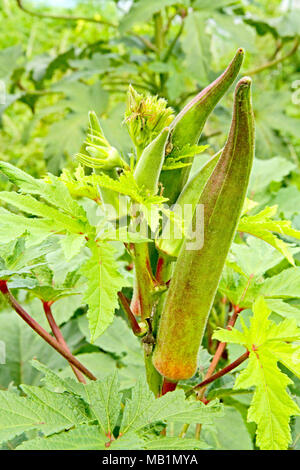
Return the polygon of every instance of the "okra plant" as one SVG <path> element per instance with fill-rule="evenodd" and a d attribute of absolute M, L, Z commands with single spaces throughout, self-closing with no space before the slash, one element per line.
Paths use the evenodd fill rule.
<path fill-rule="evenodd" d="M 0 262 L 0 289 L 9 306 L 44 340 L 69 363 L 75 377 L 70 379 L 67 369 L 55 370 L 35 359 L 31 365 L 45 376 L 43 386 L 25 385 L 0 392 L 0 438 L 2 442 L 15 441 L 17 449 L 208 449 L 206 425 L 218 423 L 228 403 L 234 403 L 241 412 L 252 446 L 261 449 L 287 449 L 291 443 L 298 406 L 293 393 L 293 379 L 300 376 L 299 311 L 292 301 L 300 297 L 300 267 L 296 267 L 293 256 L 300 233 L 287 221 L 276 218 L 276 206 L 260 209 L 247 192 L 254 157 L 255 137 L 250 77 L 238 78 L 245 51 L 238 49 L 227 69 L 188 103 L 177 116 L 164 99 L 140 94 L 130 85 L 124 123 L 132 140 L 132 154 L 123 156 L 106 137 L 96 114 L 91 110 L 86 139 L 76 157 L 78 164 L 75 172 L 65 169 L 59 177 L 49 174 L 42 179 L 36 179 L 8 163 L 0 162 L 0 170 L 7 178 L 9 191 L 1 191 Z M 199 144 L 203 128 L 211 112 L 236 80 L 231 124 L 224 147 L 214 155 L 207 146 Z M 78 352 L 68 345 L 63 332 L 71 317 L 84 336 Z M 135 358 L 130 365 L 136 368 L 134 380 L 125 382 L 123 344 L 134 344 Z M 109 355 L 111 364 L 105 374 L 90 358 L 104 356 L 103 350 Z M 258 243 L 263 256 L 255 263 L 251 250 Z M 111 349 L 105 339 L 109 333 L 115 337 L 116 349 Z M 78 298 L 75 314 L 67 302 Z M 247 253 L 248 261 L 244 263 L 241 253 Z M 284 262 L 290 265 L 287 269 L 279 269 Z"/>

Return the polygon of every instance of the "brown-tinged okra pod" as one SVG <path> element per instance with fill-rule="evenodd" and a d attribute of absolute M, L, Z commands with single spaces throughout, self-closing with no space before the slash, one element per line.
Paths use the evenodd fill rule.
<path fill-rule="evenodd" d="M 229 136 L 220 158 L 199 199 L 199 203 L 204 205 L 204 243 L 202 248 L 197 250 L 189 250 L 185 241 L 176 264 L 162 313 L 153 358 L 153 364 L 162 375 L 170 380 L 176 381 L 190 378 L 195 374 L 197 367 L 197 356 L 222 272 L 236 229 L 246 195 L 254 152 L 254 122 L 251 101 L 251 78 L 245 77 L 239 81 L 236 87 L 232 122 Z"/>

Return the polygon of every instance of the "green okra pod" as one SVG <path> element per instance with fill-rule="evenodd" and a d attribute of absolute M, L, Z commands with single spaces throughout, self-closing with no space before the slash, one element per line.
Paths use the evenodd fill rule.
<path fill-rule="evenodd" d="M 166 298 L 160 321 L 153 357 L 153 363 L 159 373 L 170 380 L 176 381 L 192 377 L 197 370 L 197 356 L 206 325 L 229 249 L 233 239 L 246 195 L 254 152 L 254 122 L 251 103 L 251 79 L 246 77 L 238 82 L 235 92 L 235 98 L 232 122 L 228 139 L 216 166 L 205 186 L 198 202 L 204 205 L 204 243 L 201 249 L 189 250 L 185 241 L 178 258 Z"/>
<path fill-rule="evenodd" d="M 187 145 L 194 145 L 198 143 L 205 123 L 209 115 L 234 81 L 238 74 L 242 64 L 244 55 L 243 49 L 239 48 L 231 62 L 223 73 L 213 82 L 204 89 L 189 102 L 176 117 L 170 126 L 171 130 L 171 147 L 177 151 Z M 164 196 L 168 197 L 172 204 L 176 201 L 188 178 L 191 166 L 186 167 L 174 170 L 163 171 L 161 175 L 161 181 L 164 188 Z"/>
<path fill-rule="evenodd" d="M 163 163 L 165 156 L 165 150 L 167 142 L 169 135 L 169 128 L 165 128 L 144 150 L 137 164 L 134 172 L 134 176 L 137 184 L 141 187 L 146 188 L 152 194 L 156 194 L 158 189 L 158 184 L 161 171 Z"/>

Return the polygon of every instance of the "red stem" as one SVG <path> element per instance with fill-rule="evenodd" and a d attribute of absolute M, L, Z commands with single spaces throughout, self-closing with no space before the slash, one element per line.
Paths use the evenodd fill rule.
<path fill-rule="evenodd" d="M 121 304 L 126 314 L 132 329 L 133 333 L 138 336 L 139 335 L 140 335 L 142 331 L 129 305 L 129 303 L 127 299 L 122 292 L 118 292 L 118 296 Z"/>
<path fill-rule="evenodd" d="M 67 344 L 53 316 L 51 309 L 52 302 L 48 302 L 42 301 L 45 314 L 51 329 L 54 335 L 57 340 L 65 350 L 66 352 L 71 353 Z M 79 382 L 84 383 L 85 385 L 86 381 L 83 375 L 73 364 L 69 362 L 72 369 Z"/>
<path fill-rule="evenodd" d="M 218 346 L 215 353 L 209 368 L 205 376 L 204 381 L 208 380 L 213 374 L 222 356 L 226 346 L 226 342 L 221 342 Z M 232 316 L 231 316 L 226 328 L 231 329 L 235 324 L 239 314 L 239 313 L 244 309 L 237 306 L 233 306 L 233 312 Z M 203 399 L 205 391 L 205 387 L 201 392 L 198 397 L 200 400 Z"/>
<path fill-rule="evenodd" d="M 158 259 L 157 264 L 155 277 L 157 282 L 161 284 L 165 281 L 163 279 L 162 276 L 163 268 L 165 263 L 165 259 L 164 258 L 160 256 Z"/>
<path fill-rule="evenodd" d="M 162 389 L 161 396 L 165 395 L 167 393 L 175 390 L 177 385 L 177 382 L 171 382 L 164 378 Z"/>
<path fill-rule="evenodd" d="M 7 300 L 12 307 L 21 318 L 40 336 L 69 362 L 73 365 L 91 380 L 97 380 L 95 376 L 82 364 L 69 352 L 66 351 L 56 339 L 52 336 L 37 322 L 26 312 L 13 296 L 9 290 L 6 281 L 0 280 L 0 290 L 5 296 Z"/>
<path fill-rule="evenodd" d="M 193 390 L 197 390 L 203 387 L 205 387 L 212 382 L 219 378 L 223 376 L 237 367 L 249 357 L 249 351 L 246 351 L 245 353 L 233 362 L 216 373 L 203 381 L 194 387 Z"/>

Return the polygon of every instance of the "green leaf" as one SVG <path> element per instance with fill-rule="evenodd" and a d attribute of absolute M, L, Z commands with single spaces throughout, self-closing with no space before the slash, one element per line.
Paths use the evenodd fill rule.
<path fill-rule="evenodd" d="M 193 162 L 185 162 L 185 159 L 190 159 L 195 157 L 205 151 L 209 146 L 207 145 L 200 146 L 198 145 L 194 145 L 192 146 L 188 144 L 183 147 L 184 148 L 178 149 L 173 149 L 171 153 L 167 156 L 164 162 L 163 170 L 172 170 L 174 169 L 192 165 Z"/>
<path fill-rule="evenodd" d="M 132 398 L 126 402 L 123 418 L 120 430 L 123 434 L 129 431 L 139 432 L 146 426 L 161 420 L 165 421 L 189 423 L 209 423 L 215 418 L 222 415 L 222 408 L 220 404 L 216 402 L 212 402 L 207 406 L 196 400 L 186 401 L 184 390 L 176 390 L 156 399 L 143 380 L 139 380 L 132 390 Z"/>
<path fill-rule="evenodd" d="M 87 394 L 87 400 L 103 432 L 107 435 L 111 435 L 115 427 L 120 410 L 122 394 L 119 391 L 119 383 L 116 371 L 114 374 L 107 377 L 103 381 L 92 382 L 85 386 L 86 396 Z"/>
<path fill-rule="evenodd" d="M 300 267 L 296 267 L 287 269 L 272 277 L 267 279 L 262 286 L 260 292 L 263 295 L 268 298 L 280 298 L 284 299 L 293 298 L 300 298 Z"/>
<path fill-rule="evenodd" d="M 283 213 L 285 217 L 291 218 L 295 215 L 300 213 L 300 191 L 293 185 L 287 187 L 282 187 L 277 193 L 275 198 L 273 202 L 279 206 L 279 213 L 281 214 Z"/>
<path fill-rule="evenodd" d="M 89 426 L 84 425 L 78 428 L 46 438 L 38 438 L 23 442 L 16 450 L 35 450 L 37 449 L 42 450 L 105 450 L 105 443 L 109 440 L 102 431 L 100 427 L 95 425 Z"/>
<path fill-rule="evenodd" d="M 49 174 L 47 178 L 47 182 L 42 180 L 36 179 L 18 168 L 8 163 L 0 161 L 0 169 L 9 179 L 13 183 L 20 188 L 21 192 L 29 194 L 38 195 L 42 196 L 44 200 L 60 209 L 72 217 L 86 221 L 86 215 L 84 210 L 71 196 L 66 186 L 57 178 Z"/>
<path fill-rule="evenodd" d="M 253 170 L 250 179 L 249 190 L 249 194 L 254 195 L 253 197 L 255 198 L 255 194 L 260 192 L 267 188 L 273 181 L 277 182 L 281 182 L 285 176 L 295 169 L 295 164 L 282 157 L 274 157 L 266 160 L 263 160 L 256 158 L 254 160 Z"/>
<path fill-rule="evenodd" d="M 261 239 L 268 243 L 275 248 L 286 257 L 291 264 L 295 265 L 294 259 L 287 243 L 275 236 L 273 232 L 295 238 L 300 240 L 300 232 L 292 228 L 290 221 L 282 220 L 273 220 L 272 217 L 277 213 L 277 205 L 272 207 L 267 207 L 257 214 L 252 216 L 243 216 L 240 220 L 238 226 L 239 231 L 248 233 Z"/>
<path fill-rule="evenodd" d="M 262 450 L 279 449 L 286 449 L 291 441 L 289 422 L 291 416 L 300 414 L 300 410 L 288 393 L 286 387 L 293 382 L 279 369 L 277 362 L 281 363 L 299 377 L 300 375 L 299 346 L 291 343 L 300 339 L 300 330 L 297 326 L 295 320 L 287 319 L 277 325 L 268 318 L 271 312 L 261 295 L 256 301 L 253 307 L 253 314 L 249 329 L 242 321 L 243 333 L 236 329 L 216 331 L 213 337 L 221 341 L 243 345 L 249 350 L 249 361 L 247 367 L 241 372 L 236 381 L 234 388 L 248 389 L 254 386 L 255 390 L 248 414 L 248 421 L 253 421 L 257 424 L 256 439 L 258 444 Z"/>
<path fill-rule="evenodd" d="M 35 357 L 50 367 L 55 368 L 63 367 L 66 361 L 60 356 L 34 332 L 16 314 L 1 312 L 0 319 L 0 340 L 5 344 L 6 354 L 5 364 L 0 364 L 0 382 L 2 387 L 8 387 L 10 383 L 14 383 L 15 385 L 19 385 L 24 382 L 28 384 L 38 384 L 42 375 L 34 369 L 30 362 Z"/>
<path fill-rule="evenodd" d="M 280 299 L 270 299 L 266 298 L 266 303 L 268 307 L 271 311 L 276 313 L 282 317 L 285 318 L 295 319 L 297 322 L 298 326 L 300 326 L 300 309 Z"/>
<path fill-rule="evenodd" d="M 197 449 L 206 450 L 211 447 L 201 440 L 189 438 L 166 437 L 164 438 L 150 440 L 145 442 L 145 449 L 150 450 L 193 450 Z"/>
<path fill-rule="evenodd" d="M 30 195 L 23 195 L 12 192 L 4 192 L 0 192 L 0 200 L 15 206 L 19 209 L 30 214 L 45 218 L 47 220 L 51 219 L 52 229 L 52 233 L 56 231 L 65 230 L 75 233 L 81 232 L 85 230 L 85 225 L 75 219 L 51 207 L 44 203 L 38 201 Z"/>
<path fill-rule="evenodd" d="M 208 33 L 203 34 L 206 28 L 206 14 L 193 11 L 188 14 L 185 20 L 185 29 L 186 33 L 182 41 L 182 47 L 186 56 L 186 65 L 193 78 L 198 80 L 201 84 L 207 84 L 208 80 L 208 67 L 210 59 L 210 37 Z"/>
<path fill-rule="evenodd" d="M 231 406 L 224 406 L 224 416 L 219 418 L 214 424 L 213 426 L 208 425 L 204 425 L 200 436 L 212 447 L 217 450 L 253 450 L 253 446 L 251 438 L 239 411 Z M 226 392 L 227 389 L 221 389 Z"/>
<path fill-rule="evenodd" d="M 82 404 L 72 396 L 72 398 L 35 387 L 23 386 L 23 390 L 30 395 L 30 399 L 26 397 L 20 397 L 16 394 L 11 392 L 0 392 L 0 441 L 2 442 L 10 439 L 32 429 L 40 430 L 47 435 L 66 429 L 70 428 L 81 423 L 87 422 L 91 419 L 84 413 Z"/>
<path fill-rule="evenodd" d="M 120 24 L 119 29 L 122 34 L 126 32 L 130 29 L 137 23 L 142 22 L 147 22 L 151 17 L 155 13 L 161 10 L 165 7 L 177 3 L 176 0 L 151 0 L 151 3 L 147 0 L 139 0 L 133 3 L 131 8 L 129 12 L 123 17 Z"/>
<path fill-rule="evenodd" d="M 86 241 L 85 237 L 84 235 L 80 235 L 76 233 L 69 233 L 60 241 L 66 260 L 66 261 L 70 261 L 74 256 L 78 255 L 81 249 L 84 245 Z"/>
<path fill-rule="evenodd" d="M 113 320 L 115 308 L 118 308 L 118 299 L 117 294 L 126 284 L 126 280 L 122 278 L 118 270 L 118 267 L 113 254 L 114 250 L 112 246 L 108 244 L 89 242 L 88 245 L 91 251 L 91 258 L 81 267 L 81 273 L 88 279 L 88 285 L 85 291 L 83 299 L 89 306 L 88 316 L 91 334 L 91 340 L 93 341 L 102 334 Z"/>

